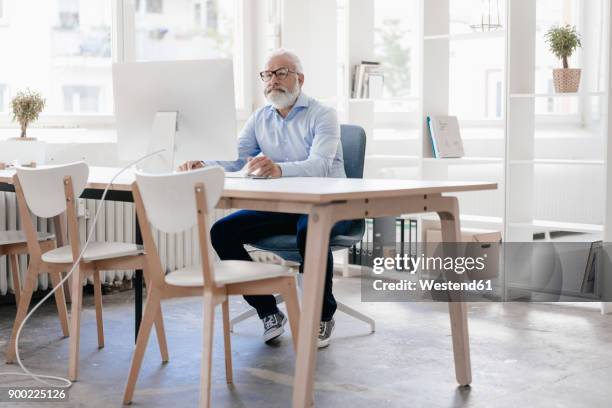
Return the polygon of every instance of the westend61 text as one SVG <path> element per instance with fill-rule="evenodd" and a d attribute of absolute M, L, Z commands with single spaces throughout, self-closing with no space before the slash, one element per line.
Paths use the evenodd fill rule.
<path fill-rule="evenodd" d="M 491 291 L 492 287 L 491 280 L 481 280 L 466 282 L 458 282 L 446 281 L 442 282 L 431 279 L 422 279 L 417 281 L 399 280 L 401 281 L 388 282 L 381 280 L 377 280 L 373 281 L 373 288 L 377 291 L 414 291 L 416 290 L 427 291 Z"/>

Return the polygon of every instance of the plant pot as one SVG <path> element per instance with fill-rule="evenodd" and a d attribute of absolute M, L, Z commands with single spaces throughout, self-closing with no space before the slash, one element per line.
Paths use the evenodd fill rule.
<path fill-rule="evenodd" d="M 555 91 L 558 93 L 573 93 L 578 92 L 580 82 L 581 74 L 581 69 L 573 68 L 562 68 L 560 69 L 553 69 L 553 76 Z"/>
<path fill-rule="evenodd" d="M 0 169 L 3 163 L 5 166 L 20 165 L 27 167 L 36 167 L 37 164 L 45 164 L 46 144 L 31 137 L 16 137 L 5 140 L 0 148 L 3 154 L 0 160 L 5 162 L 0 163 Z"/>

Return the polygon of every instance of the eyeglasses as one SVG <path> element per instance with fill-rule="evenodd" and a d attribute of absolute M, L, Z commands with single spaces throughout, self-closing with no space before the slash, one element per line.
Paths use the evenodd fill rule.
<path fill-rule="evenodd" d="M 259 73 L 260 76 L 263 82 L 269 82 L 272 78 L 275 75 L 279 80 L 283 80 L 287 77 L 289 73 L 298 73 L 296 72 L 284 67 L 282 67 L 272 71 L 263 71 Z"/>

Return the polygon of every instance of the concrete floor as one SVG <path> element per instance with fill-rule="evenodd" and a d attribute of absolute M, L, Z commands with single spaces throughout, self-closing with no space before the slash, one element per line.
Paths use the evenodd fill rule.
<path fill-rule="evenodd" d="M 370 336 L 364 324 L 339 313 L 332 345 L 319 352 L 316 379 L 316 405 L 320 407 L 538 407 L 612 407 L 612 316 L 602 316 L 596 311 L 558 305 L 530 304 L 471 304 L 469 308 L 473 375 L 473 387 L 462 390 L 455 384 L 447 308 L 445 304 L 419 303 L 360 303 L 359 279 L 339 279 L 335 286 L 336 297 L 376 318 L 378 331 Z M 215 338 L 212 397 L 214 407 L 290 407 L 294 357 L 288 332 L 274 348 L 260 341 L 261 325 L 257 318 L 240 324 L 232 338 L 235 385 L 225 385 L 220 316 L 218 312 Z M 154 335 L 149 345 L 134 398 L 133 407 L 196 407 L 199 394 L 201 319 L 200 299 L 192 298 L 164 302 L 164 312 L 171 361 L 162 367 Z M 97 350 L 92 296 L 86 297 L 81 340 L 80 380 L 70 389 L 71 407 L 119 407 L 133 348 L 133 319 L 132 292 L 104 296 L 105 349 Z M 21 350 L 24 362 L 32 371 L 58 375 L 67 375 L 67 340 L 62 338 L 52 301 L 35 315 L 24 331 Z M 30 381 L 2 376 L 2 372 L 15 371 L 19 366 L 3 364 L 3 353 L 9 336 L 15 307 L 0 305 L 0 387 L 9 385 L 32 386 Z M 232 315 L 246 308 L 242 299 L 234 298 L 231 304 Z M 65 404 L 32 404 L 32 407 L 58 407 Z"/>

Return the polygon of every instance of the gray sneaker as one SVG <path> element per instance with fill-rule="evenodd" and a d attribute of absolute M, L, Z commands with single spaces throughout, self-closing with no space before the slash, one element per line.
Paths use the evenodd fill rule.
<path fill-rule="evenodd" d="M 264 327 L 263 339 L 266 343 L 277 338 L 285 332 L 283 326 L 287 323 L 287 319 L 285 315 L 280 311 L 277 313 L 264 317 L 262 320 Z"/>
<path fill-rule="evenodd" d="M 321 321 L 320 324 L 318 338 L 318 348 L 324 348 L 330 345 L 331 337 L 335 324 L 333 317 L 330 321 Z"/>

